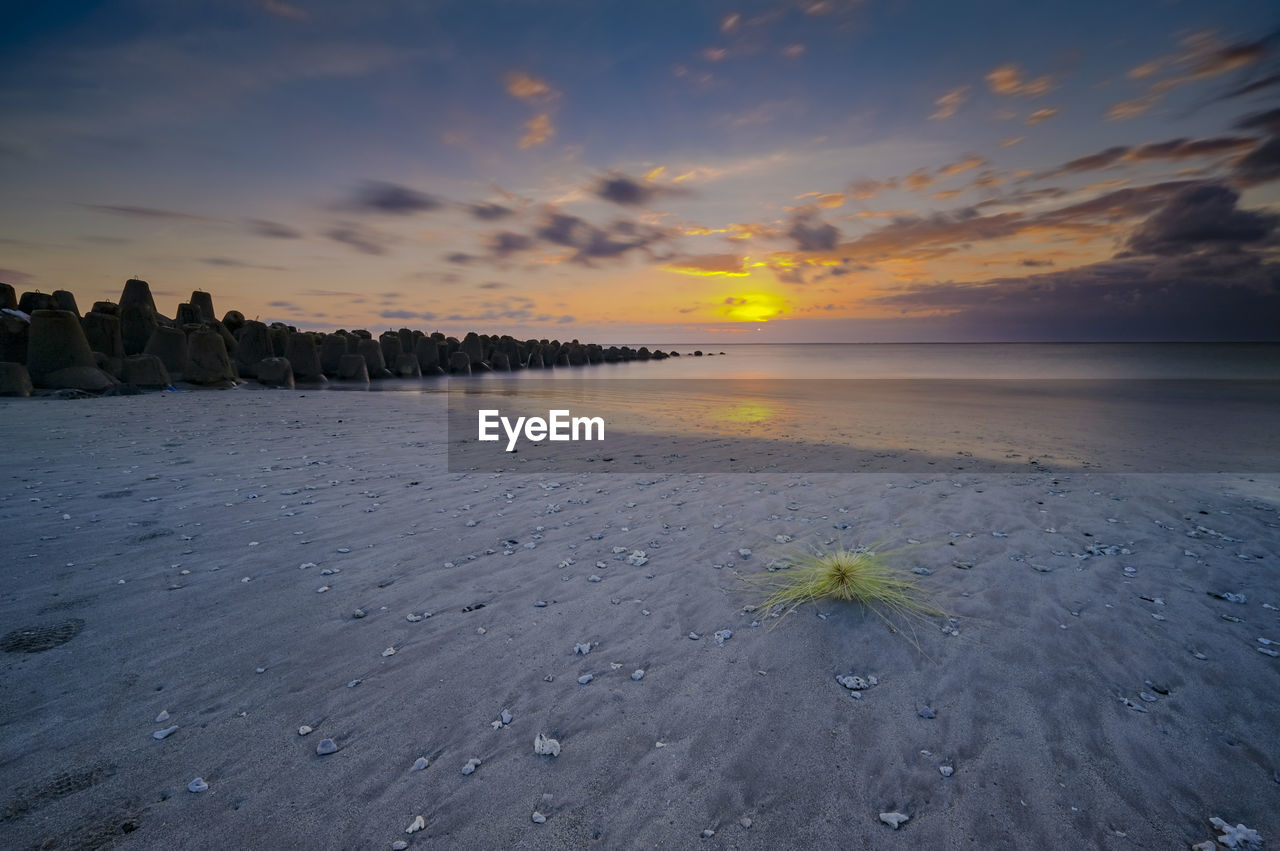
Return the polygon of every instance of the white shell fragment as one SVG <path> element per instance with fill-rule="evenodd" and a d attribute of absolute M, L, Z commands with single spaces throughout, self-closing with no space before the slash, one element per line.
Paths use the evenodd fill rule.
<path fill-rule="evenodd" d="M 911 819 L 908 815 L 896 812 L 883 812 L 879 814 L 879 819 L 884 823 L 891 826 L 896 830 L 904 823 Z"/>
<path fill-rule="evenodd" d="M 424 770 L 428 767 L 429 763 L 428 759 L 424 757 L 419 757 L 410 768 L 410 772 L 415 772 Z"/>
<path fill-rule="evenodd" d="M 178 725 L 174 725 L 167 728 L 153 732 L 153 738 L 159 740 L 163 740 L 175 732 L 179 729 Z"/>
<path fill-rule="evenodd" d="M 307 735 L 313 731 L 313 727 L 306 725 L 301 725 L 298 729 L 298 733 L 301 737 Z"/>
<path fill-rule="evenodd" d="M 482 761 L 478 758 L 471 758 L 464 766 L 461 773 L 464 775 L 469 775 L 473 773 L 478 766 L 482 764 Z"/>
<path fill-rule="evenodd" d="M 189 792 L 196 793 L 201 793 L 207 791 L 209 787 L 208 783 L 201 777 L 196 777 L 188 783 L 187 787 Z"/>
<path fill-rule="evenodd" d="M 532 822 L 538 824 L 544 824 L 547 820 L 546 816 L 537 811 L 534 811 L 531 816 Z"/>
<path fill-rule="evenodd" d="M 1250 848 L 1262 845 L 1263 840 L 1260 834 L 1256 830 L 1249 828 L 1242 824 L 1237 824 L 1233 827 L 1223 819 L 1213 816 L 1209 821 L 1222 835 L 1217 838 L 1218 843 L 1228 848 Z"/>
<path fill-rule="evenodd" d="M 411 834 L 424 829 L 426 825 L 424 817 L 421 815 L 417 815 L 413 821 L 405 831 L 406 834 Z"/>
<path fill-rule="evenodd" d="M 535 738 L 534 747 L 535 754 L 556 757 L 560 754 L 560 743 L 555 739 L 549 737 L 540 732 Z"/>

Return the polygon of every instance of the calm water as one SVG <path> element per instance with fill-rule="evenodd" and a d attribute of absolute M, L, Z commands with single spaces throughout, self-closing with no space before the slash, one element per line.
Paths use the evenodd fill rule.
<path fill-rule="evenodd" d="M 513 374 L 522 379 L 602 378 L 691 379 L 764 378 L 872 379 L 937 378 L 1017 379 L 1021 378 L 1194 379 L 1280 379 L 1280 344 L 1037 344 L 814 344 L 727 344 L 695 346 L 663 346 L 664 351 L 678 350 L 683 357 L 656 362 L 599 365 L 591 368 L 524 371 Z M 697 347 L 716 356 L 689 357 Z"/>

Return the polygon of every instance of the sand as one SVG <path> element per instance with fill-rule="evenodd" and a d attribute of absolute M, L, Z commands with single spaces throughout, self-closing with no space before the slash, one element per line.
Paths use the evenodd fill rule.
<path fill-rule="evenodd" d="M 916 474 L 679 473 L 533 475 L 448 472 L 439 395 L 237 390 L 123 398 L 0 400 L 0 528 L 5 529 L 0 615 L 7 637 L 0 694 L 0 844 L 6 847 L 390 848 L 395 841 L 452 848 L 1184 847 L 1215 837 L 1212 816 L 1280 838 L 1280 663 L 1258 639 L 1280 640 L 1280 475 L 1244 474 L 1113 475 L 1035 470 L 991 475 L 943 468 Z M 950 614 L 896 633 L 867 611 L 845 605 L 806 606 L 781 621 L 745 608 L 761 599 L 742 582 L 801 545 L 876 543 L 919 579 Z M 858 699 L 835 679 L 844 675 L 878 678 Z M 534 754 L 538 733 L 559 741 L 559 756 Z M 892 811 L 910 816 L 896 831 L 878 817 Z M 316 754 L 326 737 L 338 752 Z M 1244 594 L 1243 604 L 1209 594 Z"/>

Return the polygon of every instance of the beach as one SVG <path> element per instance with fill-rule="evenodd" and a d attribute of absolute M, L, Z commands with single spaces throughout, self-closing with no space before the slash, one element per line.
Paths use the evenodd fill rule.
<path fill-rule="evenodd" d="M 1280 832 L 1280 573 L 1280 475 L 1273 472 L 1122 473 L 1046 465 L 990 473 L 949 464 L 908 472 L 826 473 L 807 456 L 788 471 L 688 472 L 675 460 L 636 472 L 492 472 L 449 464 L 445 394 L 239 389 L 120 398 L 3 400 L 0 433 L 6 451 L 0 513 L 6 536 L 0 615 L 6 629 L 0 719 L 0 784 L 7 790 L 0 839 L 6 847 L 355 848 L 510 848 L 1042 847 L 1177 848 L 1215 839 L 1214 817 L 1274 839 Z M 873 546 L 914 579 L 946 615 L 890 624 L 856 605 L 819 602 L 774 618 L 747 577 L 768 575 L 800 547 Z M 1198 421 L 1188 442 L 1213 447 L 1212 423 Z M 558 741 L 558 756 L 534 753 L 539 733 Z"/>

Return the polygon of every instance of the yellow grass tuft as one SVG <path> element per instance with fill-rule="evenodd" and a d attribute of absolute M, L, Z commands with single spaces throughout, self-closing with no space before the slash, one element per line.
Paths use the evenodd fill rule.
<path fill-rule="evenodd" d="M 792 560 L 790 569 L 754 577 L 752 582 L 772 589 L 761 606 L 768 611 L 783 606 L 780 615 L 785 616 L 803 604 L 823 600 L 835 600 L 853 602 L 866 606 L 893 627 L 890 615 L 903 619 L 945 614 L 925 601 L 921 587 L 887 563 L 883 555 L 873 552 L 841 548 L 807 553 Z"/>

